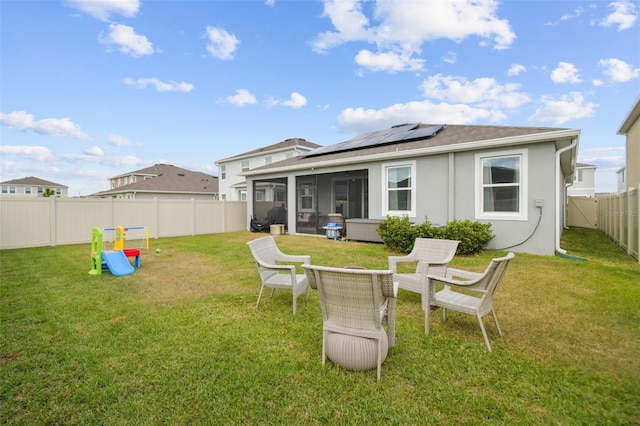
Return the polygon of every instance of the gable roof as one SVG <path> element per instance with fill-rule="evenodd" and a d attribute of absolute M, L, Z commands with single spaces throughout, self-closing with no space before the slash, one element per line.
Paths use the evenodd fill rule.
<path fill-rule="evenodd" d="M 165 164 L 157 164 L 153 166 L 117 176 L 146 175 L 152 177 L 148 179 L 143 179 L 127 185 L 93 194 L 97 196 L 104 195 L 111 195 L 121 193 L 137 192 L 172 193 L 215 194 L 218 192 L 218 177 L 199 172 L 196 172 L 171 165 Z"/>
<path fill-rule="evenodd" d="M 0 184 L 5 185 L 28 185 L 48 187 L 53 187 L 68 188 L 68 186 L 56 183 L 35 177 L 31 176 L 28 177 L 10 180 L 2 182 Z"/>
<path fill-rule="evenodd" d="M 627 134 L 629 130 L 632 126 L 640 117 L 640 96 L 639 96 L 632 107 L 629 111 L 625 118 L 623 122 L 618 129 L 617 134 L 622 135 Z"/>
<path fill-rule="evenodd" d="M 310 150 L 322 147 L 322 146 L 301 138 L 291 138 L 280 142 L 253 150 L 216 161 L 215 164 L 238 160 L 244 158 L 245 158 L 288 150 L 292 148 L 303 148 L 304 151 L 310 151 Z"/>
<path fill-rule="evenodd" d="M 241 174 L 249 176 L 275 172 L 298 170 L 375 161 L 405 158 L 410 156 L 438 154 L 452 152 L 511 146 L 548 141 L 562 141 L 562 146 L 568 145 L 581 134 L 579 130 L 564 128 L 534 127 L 501 126 L 461 125 L 445 125 L 434 135 L 427 135 L 420 139 L 412 140 L 401 140 L 393 143 L 374 145 L 361 149 L 329 152 L 325 154 L 316 155 L 312 153 L 284 160 L 247 171 Z M 422 124 L 418 127 L 423 129 L 441 125 Z M 350 140 L 356 140 L 364 135 L 360 135 Z"/>

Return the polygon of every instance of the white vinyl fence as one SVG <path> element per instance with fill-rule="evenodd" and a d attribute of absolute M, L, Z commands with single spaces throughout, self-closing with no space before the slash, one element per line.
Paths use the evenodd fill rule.
<path fill-rule="evenodd" d="M 639 253 L 640 231 L 640 199 L 639 195 L 640 189 L 640 185 L 636 188 L 632 188 L 624 192 L 602 195 L 597 197 L 598 205 L 598 228 L 602 231 L 628 252 L 627 253 L 640 261 Z"/>
<path fill-rule="evenodd" d="M 148 229 L 150 238 L 198 235 L 239 231 L 247 229 L 247 211 L 246 202 L 202 200 L 132 200 L 108 198 L 101 199 L 87 198 L 0 196 L 0 249 L 6 249 L 86 243 L 90 243 L 92 229 L 96 227 L 103 228 L 144 226 Z"/>

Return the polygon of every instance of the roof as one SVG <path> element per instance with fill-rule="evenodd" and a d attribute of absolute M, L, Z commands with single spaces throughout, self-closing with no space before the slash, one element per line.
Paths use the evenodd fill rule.
<path fill-rule="evenodd" d="M 640 96 L 639 96 L 625 118 L 623 122 L 617 132 L 618 134 L 622 135 L 626 134 L 632 126 L 640 117 Z"/>
<path fill-rule="evenodd" d="M 583 163 L 576 163 L 576 167 L 579 168 L 597 168 L 597 166 L 596 165 L 592 165 Z"/>
<path fill-rule="evenodd" d="M 306 151 L 322 147 L 322 146 L 301 138 L 291 138 L 280 142 L 243 153 L 230 157 L 216 161 L 217 164 L 254 156 L 259 155 L 287 150 L 291 148 L 302 148 Z"/>
<path fill-rule="evenodd" d="M 35 177 L 31 176 L 23 178 L 10 180 L 2 182 L 0 184 L 5 185 L 28 185 L 49 187 L 53 187 L 68 188 L 68 186 L 56 183 Z"/>
<path fill-rule="evenodd" d="M 156 165 L 133 172 L 127 173 L 119 176 L 142 175 L 149 175 L 154 177 L 147 179 L 139 180 L 133 183 L 109 190 L 99 192 L 92 195 L 105 195 L 134 192 L 150 192 L 216 194 L 218 191 L 218 178 L 201 172 L 196 172 L 171 165 L 163 164 L 156 164 Z"/>
<path fill-rule="evenodd" d="M 298 156 L 250 170 L 242 174 L 247 176 L 280 171 L 349 164 L 361 162 L 376 161 L 383 159 L 403 158 L 416 155 L 428 155 L 493 147 L 510 146 L 547 141 L 553 141 L 566 140 L 566 145 L 579 136 L 579 130 L 563 128 L 502 126 L 460 125 L 446 125 L 434 135 L 429 135 L 417 140 L 399 141 L 387 144 L 371 145 L 363 149 L 337 151 L 315 156 Z M 427 124 L 421 124 L 419 128 L 439 127 L 439 125 Z M 350 140 L 359 139 L 362 135 L 356 137 Z"/>

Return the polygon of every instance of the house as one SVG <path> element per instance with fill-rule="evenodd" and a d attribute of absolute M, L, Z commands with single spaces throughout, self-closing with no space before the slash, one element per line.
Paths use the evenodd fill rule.
<path fill-rule="evenodd" d="M 320 147 L 320 145 L 298 138 L 291 138 L 274 144 L 217 161 L 215 163 L 219 170 L 219 190 L 221 199 L 237 201 L 247 201 L 247 191 L 246 180 L 242 173 L 252 169 L 295 157 Z M 285 194 L 278 186 L 266 185 L 257 191 L 256 196 L 262 201 L 270 201 L 278 203 L 284 202 Z"/>
<path fill-rule="evenodd" d="M 68 197 L 68 186 L 63 185 L 35 177 L 31 176 L 25 178 L 9 180 L 1 183 L 1 195 L 24 195 L 28 196 L 41 197 L 45 194 L 47 189 L 52 190 L 52 195 L 64 197 Z"/>
<path fill-rule="evenodd" d="M 625 167 L 619 174 L 619 180 L 621 172 L 623 177 L 626 181 L 626 185 L 622 189 L 623 191 L 629 188 L 637 188 L 640 184 L 640 95 L 623 121 L 617 133 L 626 136 L 626 163 Z"/>
<path fill-rule="evenodd" d="M 586 197 L 591 198 L 595 197 L 595 171 L 598 166 L 581 163 L 576 163 L 576 168 L 572 185 L 567 188 L 568 196 L 581 197 Z"/>
<path fill-rule="evenodd" d="M 460 125 L 404 124 L 387 129 L 362 134 L 342 143 L 316 149 L 299 156 L 245 171 L 247 186 L 253 194 L 247 201 L 247 228 L 253 216 L 260 218 L 264 215 L 258 191 L 268 185 L 278 186 L 286 195 L 283 207 L 287 209 L 287 228 L 290 233 L 322 235 L 333 214 L 341 214 L 345 220 L 347 237 L 352 238 L 352 231 L 366 225 L 373 229 L 389 215 L 406 216 L 420 224 L 427 218 L 434 224 L 444 224 L 455 219 L 490 222 L 495 236 L 487 247 L 547 255 L 565 251 L 560 246 L 560 237 L 564 226 L 566 189 L 571 183 L 575 168 L 580 130 L 561 128 Z"/>
<path fill-rule="evenodd" d="M 155 164 L 153 166 L 119 175 L 109 179 L 111 189 L 92 194 L 93 197 L 108 198 L 139 199 L 198 199 L 207 200 L 218 199 L 218 178 L 201 172 L 196 172 L 167 164 Z"/>

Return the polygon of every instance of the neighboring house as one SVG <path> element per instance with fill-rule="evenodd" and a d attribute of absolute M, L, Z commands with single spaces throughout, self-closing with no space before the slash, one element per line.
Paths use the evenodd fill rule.
<path fill-rule="evenodd" d="M 588 197 L 591 198 L 595 197 L 595 171 L 597 166 L 577 162 L 572 185 L 568 187 L 568 196 Z"/>
<path fill-rule="evenodd" d="M 0 183 L 2 195 L 24 195 L 29 196 L 42 197 L 47 188 L 51 190 L 54 196 L 68 197 L 68 186 L 63 185 L 35 177 L 31 177 L 11 180 Z"/>
<path fill-rule="evenodd" d="M 621 188 L 623 191 L 629 188 L 637 188 L 640 184 L 640 96 L 639 96 L 625 118 L 617 132 L 618 134 L 626 136 L 626 165 L 623 172 L 623 178 L 626 178 L 626 185 Z"/>
<path fill-rule="evenodd" d="M 564 226 L 566 189 L 571 182 L 575 169 L 580 131 L 575 129 L 531 127 L 405 124 L 388 129 L 367 133 L 341 143 L 317 149 L 304 155 L 243 172 L 248 186 L 254 193 L 267 184 L 280 186 L 286 192 L 287 226 L 290 233 L 322 234 L 331 214 L 340 213 L 346 220 L 347 238 L 354 223 L 370 221 L 375 225 L 388 216 L 407 216 L 417 223 L 422 223 L 426 217 L 434 224 L 444 224 L 455 219 L 490 222 L 495 236 L 487 247 L 548 255 L 565 251 L 560 246 L 560 238 Z M 255 194 L 247 199 L 247 228 L 252 216 L 263 217 L 261 204 Z"/>
<path fill-rule="evenodd" d="M 247 201 L 247 189 L 246 180 L 242 173 L 260 167 L 298 156 L 320 147 L 320 145 L 298 138 L 291 138 L 284 141 L 217 161 L 215 163 L 219 170 L 219 186 L 220 198 L 232 201 Z M 285 194 L 278 186 L 266 185 L 259 189 L 256 195 L 262 201 L 284 202 Z"/>
<path fill-rule="evenodd" d="M 616 172 L 617 176 L 617 190 L 618 192 L 625 191 L 627 190 L 626 181 L 627 183 L 626 174 L 626 169 L 627 168 L 623 167 Z"/>
<path fill-rule="evenodd" d="M 156 164 L 150 167 L 122 174 L 109 179 L 111 189 L 92 194 L 93 197 L 135 199 L 203 199 L 207 200 L 218 199 L 218 178 L 201 172 L 196 172 L 167 164 Z"/>

